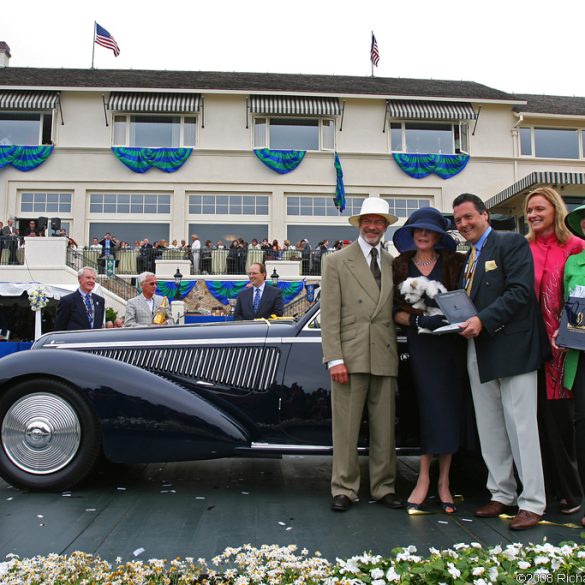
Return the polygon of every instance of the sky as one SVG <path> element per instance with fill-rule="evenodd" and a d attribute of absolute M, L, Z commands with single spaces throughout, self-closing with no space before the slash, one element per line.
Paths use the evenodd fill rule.
<path fill-rule="evenodd" d="M 117 59 L 110 50 L 96 45 L 94 66 L 99 69 L 133 69 L 258 72 L 371 76 L 370 49 L 372 30 L 379 45 L 380 61 L 373 74 L 378 77 L 391 77 L 474 81 L 505 92 L 576 96 L 585 96 L 585 76 L 582 69 L 585 2 L 581 0 L 557 0 L 551 3 L 530 0 L 439 0 L 290 0 L 286 2 L 247 2 L 243 0 L 134 0 L 28 0 L 4 5 L 0 22 L 0 40 L 11 46 L 11 67 L 91 68 L 94 20 L 111 33 L 122 51 Z"/>

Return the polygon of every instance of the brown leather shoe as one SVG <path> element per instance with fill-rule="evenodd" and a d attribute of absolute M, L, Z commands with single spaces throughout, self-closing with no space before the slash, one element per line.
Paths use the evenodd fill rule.
<path fill-rule="evenodd" d="M 337 495 L 332 497 L 331 504 L 331 509 L 336 512 L 344 512 L 350 509 L 353 503 L 351 499 L 347 496 L 342 494 L 343 495 Z"/>
<path fill-rule="evenodd" d="M 376 502 L 382 505 L 391 509 L 399 509 L 404 508 L 404 504 L 394 493 L 390 493 L 385 495 L 380 499 Z"/>
<path fill-rule="evenodd" d="M 513 508 L 500 502 L 493 500 L 491 500 L 488 504 L 484 506 L 477 509 L 474 514 L 477 517 L 485 518 L 489 518 L 498 517 L 500 514 L 512 512 Z"/>
<path fill-rule="evenodd" d="M 526 510 L 520 509 L 510 524 L 509 528 L 513 530 L 522 530 L 536 526 L 539 522 L 541 520 L 542 516 L 532 512 Z"/>

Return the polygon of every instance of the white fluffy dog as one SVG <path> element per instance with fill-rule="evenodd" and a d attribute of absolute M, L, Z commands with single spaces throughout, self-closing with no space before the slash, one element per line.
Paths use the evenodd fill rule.
<path fill-rule="evenodd" d="M 411 306 L 416 309 L 422 310 L 424 315 L 428 316 L 439 315 L 443 315 L 439 308 L 434 306 L 428 307 L 426 303 L 426 299 L 433 299 L 440 293 L 448 292 L 442 283 L 423 277 L 408 277 L 400 286 L 400 292 Z M 430 329 L 419 328 L 418 333 L 430 333 Z"/>

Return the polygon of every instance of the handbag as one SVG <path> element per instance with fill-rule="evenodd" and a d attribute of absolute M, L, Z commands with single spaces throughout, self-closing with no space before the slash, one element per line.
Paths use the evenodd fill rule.
<path fill-rule="evenodd" d="M 556 341 L 557 345 L 568 348 L 583 351 L 585 350 L 585 298 L 581 297 L 574 297 L 570 296 L 566 301 L 562 312 L 559 333 Z"/>

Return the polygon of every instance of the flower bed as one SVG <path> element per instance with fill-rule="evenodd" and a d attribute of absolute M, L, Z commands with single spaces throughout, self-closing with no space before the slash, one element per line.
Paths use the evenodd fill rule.
<path fill-rule="evenodd" d="M 311 557 L 305 548 L 297 554 L 297 546 L 279 547 L 275 545 L 256 548 L 249 545 L 226 549 L 224 553 L 214 558 L 211 565 L 202 559 L 132 561 L 124 563 L 119 558 L 114 565 L 90 554 L 75 552 L 69 556 L 53 555 L 24 559 L 8 554 L 8 560 L 0 564 L 0 582 L 4 585 L 164 585 L 180 584 L 225 585 L 386 585 L 394 583 L 405 583 L 413 585 L 452 583 L 459 585 L 471 582 L 475 585 L 551 582 L 580 583 L 585 582 L 585 546 L 569 542 L 556 546 L 545 543 L 534 545 L 513 544 L 486 548 L 477 543 L 455 545 L 450 549 L 439 550 L 431 548 L 427 557 L 418 555 L 415 547 L 397 548 L 387 557 L 365 553 L 346 560 L 339 559 L 333 564 L 316 553 Z"/>

